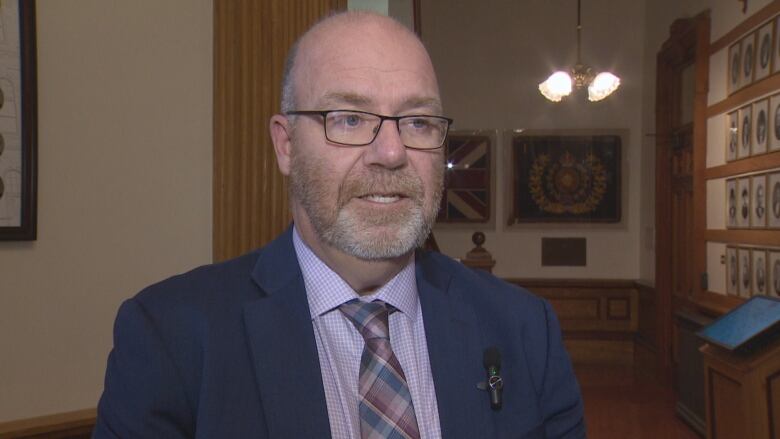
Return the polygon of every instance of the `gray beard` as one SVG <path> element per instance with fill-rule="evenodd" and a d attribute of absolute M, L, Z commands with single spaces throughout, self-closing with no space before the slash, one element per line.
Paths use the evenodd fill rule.
<path fill-rule="evenodd" d="M 407 170 L 390 170 L 382 168 L 372 168 L 358 175 L 348 175 L 338 188 L 338 198 L 334 204 L 327 193 L 327 177 L 323 169 L 307 156 L 299 155 L 293 152 L 290 176 L 290 193 L 303 207 L 320 239 L 325 243 L 347 254 L 363 260 L 378 260 L 395 258 L 408 254 L 415 248 L 423 245 L 434 224 L 442 195 L 443 165 L 440 171 L 431 206 L 425 206 L 422 180 Z M 392 213 L 360 212 L 353 206 L 346 206 L 352 198 L 375 192 L 402 193 L 413 203 L 409 209 Z"/>

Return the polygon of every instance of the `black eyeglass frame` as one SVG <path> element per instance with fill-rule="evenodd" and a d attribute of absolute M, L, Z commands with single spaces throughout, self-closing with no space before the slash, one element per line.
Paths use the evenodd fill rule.
<path fill-rule="evenodd" d="M 453 119 L 442 116 L 423 114 L 415 114 L 399 116 L 387 116 L 359 110 L 338 109 L 334 110 L 296 110 L 285 112 L 284 115 L 318 115 L 322 117 L 323 121 L 323 127 L 326 139 L 331 142 L 339 145 L 350 146 L 365 146 L 374 142 L 380 131 L 385 120 L 391 120 L 396 122 L 396 126 L 400 137 L 401 133 L 399 120 L 404 119 L 422 117 L 439 119 L 447 122 L 444 135 L 439 146 L 432 148 L 420 148 L 404 145 L 407 148 L 415 150 L 426 151 L 436 150 L 442 148 L 446 140 L 450 127 L 453 122 Z M 379 118 L 380 122 L 371 140 L 367 143 L 355 144 L 338 142 L 333 140 L 328 136 L 326 120 L 328 114 L 335 112 L 345 112 L 371 115 Z"/>

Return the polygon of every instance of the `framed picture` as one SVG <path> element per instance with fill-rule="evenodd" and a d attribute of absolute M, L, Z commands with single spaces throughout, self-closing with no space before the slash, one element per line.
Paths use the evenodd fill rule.
<path fill-rule="evenodd" d="M 780 172 L 774 172 L 776 173 L 769 174 L 767 178 L 768 213 L 767 217 L 768 223 L 768 227 L 775 228 L 780 228 Z"/>
<path fill-rule="evenodd" d="M 737 204 L 738 208 L 737 213 L 737 227 L 742 228 L 748 228 L 750 225 L 751 198 L 750 183 L 750 178 L 739 178 L 737 181 Z"/>
<path fill-rule="evenodd" d="M 738 112 L 735 111 L 728 114 L 728 121 L 726 133 L 727 144 L 726 155 L 726 162 L 737 160 L 737 151 L 739 144 L 739 123 Z M 778 143 L 780 143 L 779 139 Z"/>
<path fill-rule="evenodd" d="M 739 272 L 738 268 L 739 266 L 737 256 L 737 247 L 727 246 L 726 251 L 726 284 L 727 294 L 734 295 L 738 295 L 739 293 L 738 285 L 739 281 Z"/>
<path fill-rule="evenodd" d="M 36 213 L 37 131 L 36 50 L 34 1 L 4 1 L 0 3 L 0 14 L 2 18 L 2 34 L 4 38 L 0 39 L 0 51 L 4 54 L 0 59 L 0 240 L 36 240 Z"/>
<path fill-rule="evenodd" d="M 596 134 L 592 135 L 568 134 L 537 135 L 522 133 L 512 133 L 511 140 L 513 186 L 512 197 L 512 214 L 508 224 L 536 222 L 591 222 L 614 223 L 621 221 L 621 134 Z"/>
<path fill-rule="evenodd" d="M 754 125 L 753 129 L 752 150 L 752 155 L 762 154 L 767 152 L 768 134 L 768 115 L 769 103 L 768 99 L 764 99 L 753 104 L 752 112 Z"/>
<path fill-rule="evenodd" d="M 771 21 L 764 25 L 758 30 L 756 43 L 757 45 L 757 51 L 755 71 L 755 82 L 766 77 L 771 73 L 771 64 L 773 52 L 773 37 L 772 32 L 774 23 Z"/>
<path fill-rule="evenodd" d="M 748 105 L 739 110 L 740 130 L 740 142 L 737 154 L 739 159 L 749 157 L 751 152 L 752 134 L 752 106 Z"/>
<path fill-rule="evenodd" d="M 780 94 L 771 97 L 769 106 L 770 108 L 770 121 L 773 125 L 770 131 L 768 150 L 771 151 L 775 151 L 780 150 Z"/>
<path fill-rule="evenodd" d="M 493 146 L 495 142 L 495 131 L 454 131 L 449 133 L 445 146 L 446 165 L 444 191 L 437 220 L 438 223 L 486 223 L 492 218 L 492 210 Z"/>
<path fill-rule="evenodd" d="M 755 45 L 756 33 L 754 32 L 741 39 L 741 58 L 742 64 L 740 82 L 740 88 L 750 85 L 754 79 L 756 61 L 755 63 Z"/>
<path fill-rule="evenodd" d="M 728 93 L 730 94 L 738 90 L 740 86 L 741 74 L 741 42 L 737 42 L 729 47 L 728 54 L 729 63 L 728 72 Z"/>
<path fill-rule="evenodd" d="M 766 175 L 759 175 L 751 177 L 751 208 L 751 220 L 750 218 L 751 227 L 756 228 L 765 228 L 767 215 L 766 208 Z"/>
<path fill-rule="evenodd" d="M 774 41 L 774 50 L 772 70 L 773 73 L 780 71 L 780 16 L 777 16 L 775 20 L 774 19 L 775 24 Z"/>
<path fill-rule="evenodd" d="M 763 295 L 767 293 L 767 252 L 762 249 L 751 249 L 753 279 L 752 282 L 753 287 L 752 291 L 752 295 Z"/>
<path fill-rule="evenodd" d="M 780 251 L 776 251 L 770 250 L 768 253 L 768 283 L 767 294 L 771 296 L 780 297 Z"/>
<path fill-rule="evenodd" d="M 726 182 L 726 198 L 727 202 L 726 207 L 726 222 L 727 228 L 734 228 L 738 226 L 737 217 L 737 213 L 738 209 L 737 204 L 737 179 L 728 179 Z"/>
<path fill-rule="evenodd" d="M 752 279 L 753 277 L 751 263 L 751 253 L 750 249 L 744 248 L 738 248 L 737 250 L 739 265 L 739 282 L 738 293 L 740 297 L 750 297 L 752 289 Z"/>

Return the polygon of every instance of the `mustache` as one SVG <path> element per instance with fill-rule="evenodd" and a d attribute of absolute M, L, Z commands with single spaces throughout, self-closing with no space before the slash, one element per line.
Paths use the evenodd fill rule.
<path fill-rule="evenodd" d="M 424 193 L 421 179 L 407 168 L 403 170 L 391 170 L 384 168 L 369 168 L 348 176 L 339 187 L 339 205 L 341 206 L 349 202 L 351 198 L 361 197 L 372 194 L 389 195 L 395 195 L 405 197 L 421 203 Z"/>

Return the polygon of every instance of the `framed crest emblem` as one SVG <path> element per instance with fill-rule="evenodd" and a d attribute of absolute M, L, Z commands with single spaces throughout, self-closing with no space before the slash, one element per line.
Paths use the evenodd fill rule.
<path fill-rule="evenodd" d="M 622 137 L 616 134 L 580 135 L 573 134 L 531 135 L 516 132 L 511 138 L 512 164 L 514 177 L 512 203 L 513 209 L 509 224 L 534 222 L 590 222 L 615 223 L 621 221 L 621 155 Z"/>

